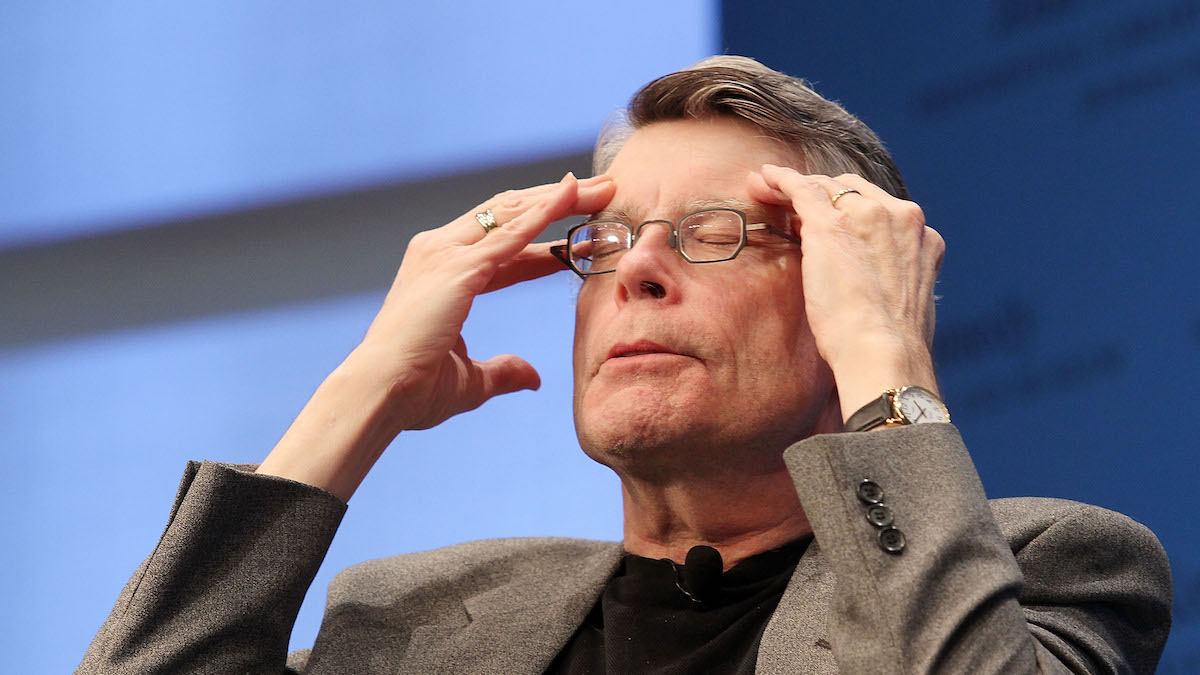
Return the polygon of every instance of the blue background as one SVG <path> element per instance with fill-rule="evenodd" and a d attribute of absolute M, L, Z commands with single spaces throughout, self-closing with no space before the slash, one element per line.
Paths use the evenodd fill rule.
<path fill-rule="evenodd" d="M 145 0 L 85 4 L 51 1 L 0 5 L 0 92 L 0 148 L 0 242 L 26 242 L 178 217 L 181 212 L 199 212 L 301 196 L 390 179 L 417 178 L 589 147 L 599 121 L 640 83 L 713 50 L 716 34 L 715 3 L 674 0 L 648 5 L 621 0 L 599 8 L 540 0 L 524 0 L 513 5 L 475 0 L 438 3 L 403 3 L 363 0 L 338 3 L 238 1 L 162 3 Z M 621 47 L 587 36 L 623 34 Z M 641 27 L 629 27 L 623 16 L 639 15 Z"/>
<path fill-rule="evenodd" d="M 935 351 L 943 393 L 991 496 L 1057 496 L 1094 503 L 1125 513 L 1153 528 L 1169 552 L 1176 590 L 1175 625 L 1159 672 L 1200 673 L 1200 563 L 1190 512 L 1196 507 L 1197 461 L 1191 421 L 1200 373 L 1200 275 L 1197 271 L 1200 158 L 1200 1 L 1038 3 L 998 0 L 972 3 L 892 3 L 808 4 L 798 13 L 790 3 L 724 3 L 724 47 L 812 81 L 823 95 L 840 100 L 886 140 L 928 222 L 947 239 Z"/>
<path fill-rule="evenodd" d="M 1200 1 L 1033 3 L 1005 0 L 924 8 L 890 3 L 696 3 L 679 1 L 567 9 L 559 3 L 447 3 L 440 9 L 358 1 L 331 9 L 312 3 L 207 3 L 167 10 L 157 3 L 5 5 L 0 11 L 0 247 L 11 251 L 118 230 L 162 228 L 183 217 L 585 152 L 604 117 L 647 80 L 720 50 L 749 55 L 814 84 L 858 114 L 888 142 L 918 202 L 949 244 L 939 309 L 938 359 L 944 392 L 991 496 L 1050 495 L 1089 501 L 1125 512 L 1156 530 L 1173 561 L 1177 617 L 1161 673 L 1200 669 L 1200 567 L 1190 519 L 1198 477 L 1190 429 L 1200 357 L 1199 211 L 1200 139 L 1194 113 L 1200 106 Z M 75 667 L 122 585 L 160 534 L 185 459 L 258 462 L 323 378 L 355 346 L 391 280 L 382 277 L 376 290 L 0 348 L 0 517 L 9 554 L 1 562 L 5 672 L 65 672 Z M 620 499 L 615 478 L 580 454 L 570 423 L 570 345 L 574 281 L 565 273 L 480 298 L 465 331 L 473 354 L 521 353 L 542 372 L 543 390 L 503 397 L 434 430 L 403 434 L 360 489 L 297 621 L 292 647 L 311 646 L 331 574 L 360 560 L 481 537 L 550 534 L 619 539 Z"/>

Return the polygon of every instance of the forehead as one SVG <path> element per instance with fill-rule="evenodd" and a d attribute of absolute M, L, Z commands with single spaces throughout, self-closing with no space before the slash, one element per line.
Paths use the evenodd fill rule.
<path fill-rule="evenodd" d="M 645 220 L 657 220 L 664 217 L 670 220 L 674 220 L 685 214 L 689 214 L 699 210 L 721 208 L 738 210 L 744 213 L 749 222 L 776 221 L 779 217 L 780 208 L 772 205 L 767 205 L 739 198 L 714 199 L 708 198 L 699 198 L 673 201 L 651 209 L 613 204 L 592 215 L 591 220 L 616 220 L 635 225 Z"/>
<path fill-rule="evenodd" d="M 793 165 L 792 154 L 782 142 L 766 135 L 748 122 L 727 118 L 658 121 L 635 132 L 618 153 L 607 172 L 614 178 L 617 193 L 603 215 L 629 220 L 666 217 L 675 218 L 691 210 L 722 206 L 741 209 L 750 215 L 762 209 L 748 197 L 747 177 L 766 163 Z"/>

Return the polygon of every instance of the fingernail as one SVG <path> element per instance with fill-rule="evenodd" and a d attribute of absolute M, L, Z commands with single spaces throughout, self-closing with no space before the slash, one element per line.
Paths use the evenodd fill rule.
<path fill-rule="evenodd" d="M 766 163 L 762 165 L 764 169 L 776 169 L 781 168 L 776 165 Z"/>
<path fill-rule="evenodd" d="M 568 171 L 564 176 L 560 182 L 563 183 L 568 182 L 569 179 L 574 179 L 575 177 L 573 173 L 574 172 Z"/>

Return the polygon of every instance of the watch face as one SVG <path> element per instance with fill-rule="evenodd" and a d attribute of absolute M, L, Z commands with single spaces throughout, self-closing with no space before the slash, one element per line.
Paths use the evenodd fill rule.
<path fill-rule="evenodd" d="M 948 412 L 944 404 L 930 392 L 920 387 L 911 386 L 904 389 L 898 394 L 898 406 L 905 419 L 909 424 L 930 423 L 944 423 L 950 421 Z"/>

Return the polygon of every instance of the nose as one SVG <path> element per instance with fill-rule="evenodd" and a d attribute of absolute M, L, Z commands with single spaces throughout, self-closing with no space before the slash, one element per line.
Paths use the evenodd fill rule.
<path fill-rule="evenodd" d="M 676 286 L 673 282 L 673 274 L 681 261 L 672 246 L 674 236 L 672 223 L 664 221 L 648 221 L 637 228 L 634 244 L 618 261 L 615 269 L 617 299 L 619 303 L 637 298 L 663 300 L 673 296 Z"/>

